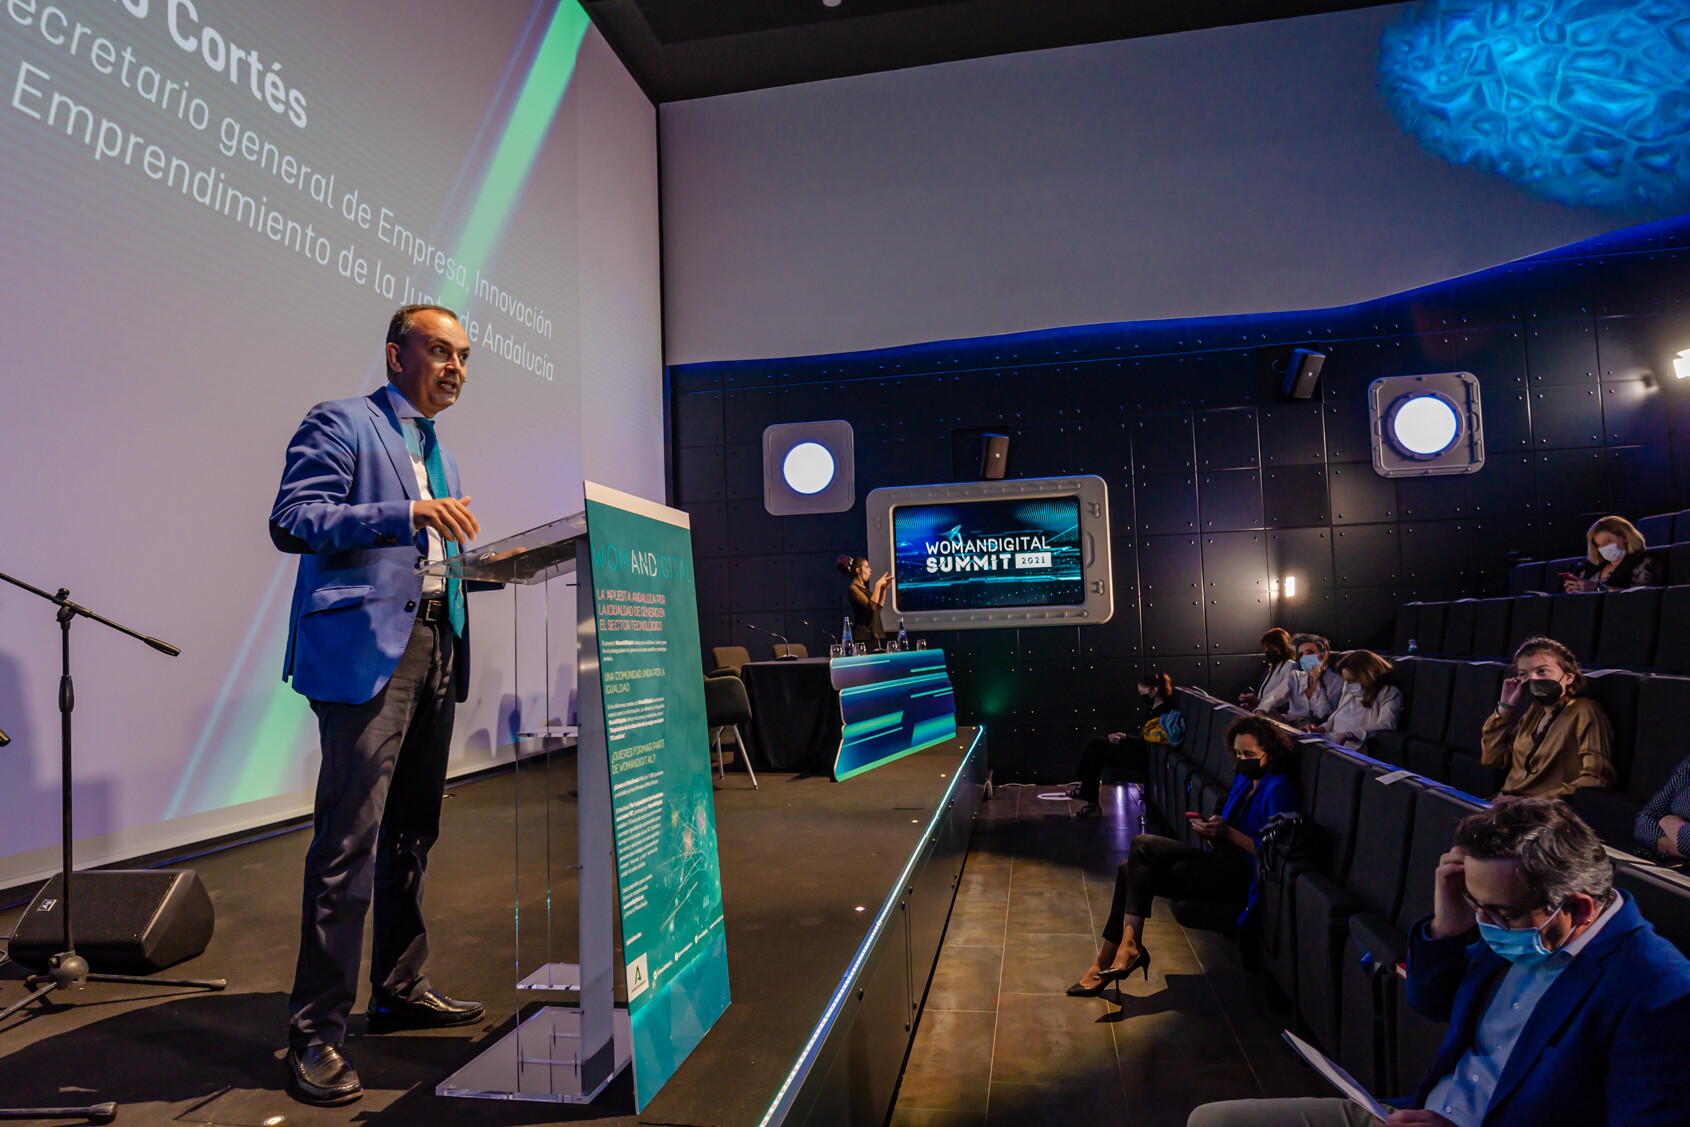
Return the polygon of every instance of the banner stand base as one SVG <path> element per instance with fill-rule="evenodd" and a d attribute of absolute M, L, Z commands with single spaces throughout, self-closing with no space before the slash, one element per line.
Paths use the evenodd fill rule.
<path fill-rule="evenodd" d="M 554 1006 L 542 1008 L 475 1058 L 435 1087 L 438 1096 L 561 1103 L 589 1103 L 599 1096 L 632 1060 L 632 1037 L 629 1011 L 618 1008 L 614 1013 L 614 1067 L 610 1075 L 589 1091 L 583 1091 L 580 1069 L 581 1011 L 571 1007 Z"/>

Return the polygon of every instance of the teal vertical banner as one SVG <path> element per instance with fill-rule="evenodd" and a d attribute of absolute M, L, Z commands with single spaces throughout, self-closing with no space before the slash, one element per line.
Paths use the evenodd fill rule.
<path fill-rule="evenodd" d="M 730 1000 L 723 910 L 690 531 L 687 514 L 589 483 L 586 508 L 615 839 L 637 1110 L 642 1110 L 729 1005 Z"/>

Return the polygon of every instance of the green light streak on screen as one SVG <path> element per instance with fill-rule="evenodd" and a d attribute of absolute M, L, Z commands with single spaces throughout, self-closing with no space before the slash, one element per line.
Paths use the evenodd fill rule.
<path fill-rule="evenodd" d="M 458 245 L 456 260 L 483 269 L 503 234 L 568 87 L 590 20 L 577 0 L 562 0 L 554 13 L 493 156 Z M 441 300 L 452 306 L 471 295 L 470 291 L 448 284 Z"/>
<path fill-rule="evenodd" d="M 247 744 L 247 755 L 239 775 L 225 801 L 229 806 L 269 798 L 283 792 L 283 780 L 292 767 L 302 734 L 314 721 L 309 702 L 285 684 L 273 691 Z"/>

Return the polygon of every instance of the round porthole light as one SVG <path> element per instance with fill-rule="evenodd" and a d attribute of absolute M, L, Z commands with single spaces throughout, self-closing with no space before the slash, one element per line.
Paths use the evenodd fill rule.
<path fill-rule="evenodd" d="M 782 474 L 787 485 L 800 494 L 813 495 L 827 488 L 833 481 L 836 467 L 833 455 L 827 448 L 817 442 L 803 442 L 793 447 L 787 454 L 782 464 Z"/>
<path fill-rule="evenodd" d="M 1387 433 L 1392 443 L 1405 456 L 1418 459 L 1435 458 L 1449 449 L 1459 437 L 1461 429 L 1460 416 L 1454 405 L 1445 396 L 1435 393 L 1406 395 L 1391 407 L 1387 421 Z"/>

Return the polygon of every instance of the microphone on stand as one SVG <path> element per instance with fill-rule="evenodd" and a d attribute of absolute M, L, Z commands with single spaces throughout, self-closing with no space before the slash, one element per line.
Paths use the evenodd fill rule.
<path fill-rule="evenodd" d="M 779 639 L 782 644 L 788 646 L 788 652 L 777 660 L 797 660 L 796 656 L 790 652 L 790 643 L 788 638 L 784 634 L 771 630 L 764 630 L 760 631 L 753 625 L 747 622 L 746 629 L 756 632 L 765 633 Z"/>
<path fill-rule="evenodd" d="M 832 644 L 838 644 L 838 639 L 836 635 L 824 629 L 820 630 L 825 636 L 829 638 Z M 819 629 L 806 620 L 799 620 L 800 624 L 813 629 Z"/>

